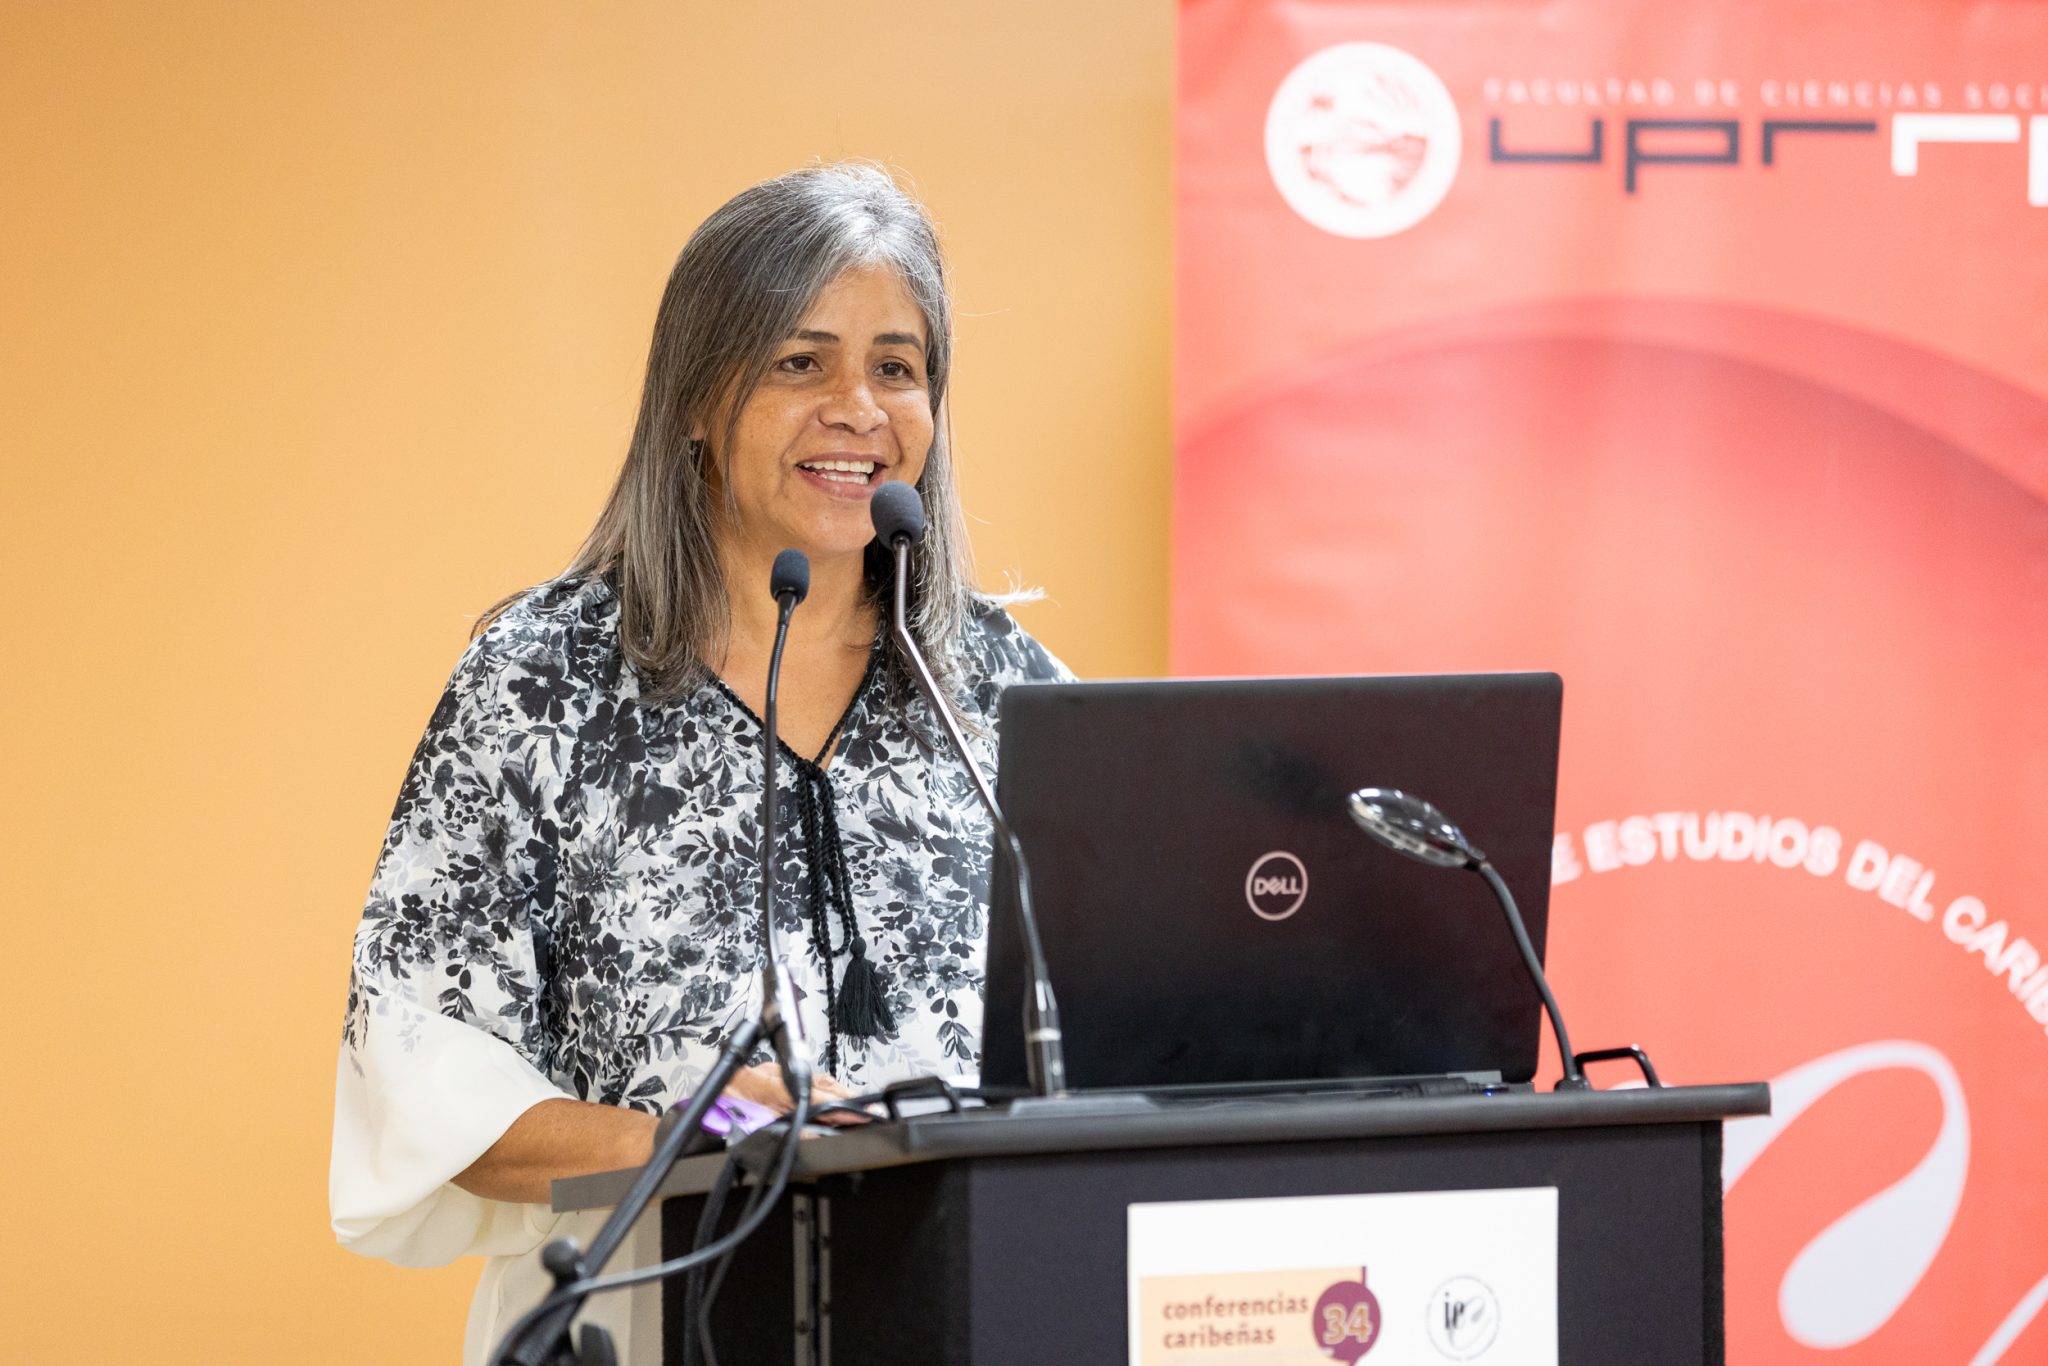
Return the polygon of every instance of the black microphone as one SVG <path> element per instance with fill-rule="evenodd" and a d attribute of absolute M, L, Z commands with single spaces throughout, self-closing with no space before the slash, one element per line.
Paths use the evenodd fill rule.
<path fill-rule="evenodd" d="M 762 1029 L 782 1067 L 784 1081 L 793 1099 L 809 1092 L 811 1072 L 809 1053 L 781 965 L 774 914 L 775 889 L 777 730 L 779 680 L 792 614 L 808 593 L 811 566 L 800 550 L 786 548 L 777 555 L 770 573 L 770 591 L 779 609 L 766 683 L 764 711 L 760 875 L 762 1010 Z"/>
<path fill-rule="evenodd" d="M 777 554 L 771 570 L 770 585 L 771 595 L 783 609 L 785 623 L 790 612 L 806 598 L 809 585 L 809 566 L 807 557 L 799 550 L 787 549 Z"/>
<path fill-rule="evenodd" d="M 908 607 L 909 555 L 925 531 L 926 519 L 921 498 L 914 487 L 898 480 L 881 484 L 870 498 L 870 512 L 878 541 L 894 555 L 893 635 L 911 662 L 922 693 L 939 718 L 989 815 L 997 844 L 1007 852 L 1013 872 L 1018 911 L 1032 983 L 1024 1008 L 1024 1033 L 1030 1082 L 1034 1096 L 1053 1096 L 1066 1094 L 1066 1072 L 1058 1012 L 1032 906 L 1028 869 L 1021 843 L 1003 815 L 985 774 L 977 763 L 910 629 Z"/>
<path fill-rule="evenodd" d="M 572 1239 L 556 1239 L 543 1249 L 541 1259 L 556 1287 L 542 1304 L 508 1331 L 491 1358 L 494 1366 L 544 1366 L 567 1358 L 584 1366 L 617 1361 L 608 1333 L 595 1325 L 584 1325 L 574 1348 L 568 1346 L 573 1321 L 590 1291 L 568 1292 L 598 1275 L 653 1199 L 670 1169 L 701 1136 L 704 1116 L 763 1036 L 771 1044 L 800 1121 L 807 1110 L 811 1081 L 810 1062 L 779 955 L 774 919 L 776 725 L 779 676 L 792 613 L 809 591 L 809 564 L 802 552 L 790 549 L 776 556 L 769 585 L 779 609 L 767 680 L 763 732 L 764 769 L 761 824 L 761 970 L 764 997 L 760 1017 L 744 1019 L 726 1038 L 718 1057 L 689 1100 L 663 1118 L 657 1129 L 653 1154 L 600 1229 L 586 1257 Z M 793 1127 L 788 1156 L 793 1157 L 796 1131 Z"/>

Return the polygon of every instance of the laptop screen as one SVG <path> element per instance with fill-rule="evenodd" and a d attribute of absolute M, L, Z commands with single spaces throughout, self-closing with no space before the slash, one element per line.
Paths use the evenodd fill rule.
<path fill-rule="evenodd" d="M 1535 1071 L 1541 1009 L 1496 899 L 1473 872 L 1426 866 L 1379 846 L 1350 819 L 1345 798 L 1357 787 L 1397 788 L 1435 803 L 1489 857 L 1514 894 L 1539 956 L 1545 946 L 1562 683 L 1554 673 L 1435 676 L 1114 682 L 1013 686 L 1002 700 L 998 796 L 1025 849 L 1048 967 L 1061 1009 L 1069 1082 L 1074 1089 L 1210 1086 L 1493 1072 L 1525 1082 Z M 982 1084 L 1025 1086 L 1021 1015 L 1026 979 L 1006 859 L 992 873 Z"/>

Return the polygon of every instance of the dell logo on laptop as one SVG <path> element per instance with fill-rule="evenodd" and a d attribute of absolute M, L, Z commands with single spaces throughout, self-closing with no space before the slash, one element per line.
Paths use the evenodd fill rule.
<path fill-rule="evenodd" d="M 1248 873 L 1245 884 L 1246 899 L 1254 913 L 1266 920 L 1278 921 L 1292 916 L 1305 901 L 1308 879 L 1304 865 L 1296 856 L 1285 851 L 1272 851 L 1256 860 Z"/>

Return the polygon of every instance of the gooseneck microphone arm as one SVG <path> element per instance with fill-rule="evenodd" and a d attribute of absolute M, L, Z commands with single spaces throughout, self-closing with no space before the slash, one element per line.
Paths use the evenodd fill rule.
<path fill-rule="evenodd" d="M 809 562 L 802 552 L 793 549 L 779 552 L 771 576 L 771 589 L 779 610 L 765 689 L 763 725 L 763 784 L 760 820 L 761 842 L 760 860 L 761 968 L 763 985 L 762 1030 L 782 1067 L 784 1082 L 792 1098 L 810 1093 L 811 1067 L 780 956 L 775 916 L 776 792 L 779 678 L 793 612 L 809 591 Z"/>
<path fill-rule="evenodd" d="M 773 913 L 775 824 L 776 709 L 780 669 L 792 612 L 808 592 L 809 564 L 803 553 L 788 549 L 776 558 L 770 585 L 779 607 L 765 699 L 761 874 L 761 970 L 764 998 L 760 1015 L 741 1020 L 679 1115 L 672 1110 L 658 1128 L 654 1151 L 584 1254 L 572 1239 L 558 1239 L 545 1247 L 540 1258 L 554 1279 L 553 1306 L 543 1305 L 510 1330 L 492 1357 L 493 1366 L 546 1366 L 559 1361 L 608 1360 L 609 1336 L 593 1325 L 585 1325 L 583 1350 L 570 1345 L 571 1323 L 589 1294 L 593 1279 L 617 1250 L 700 1129 L 703 1118 L 761 1040 L 767 1039 L 780 1063 L 800 1124 L 808 1109 L 811 1072 L 779 957 Z"/>
<path fill-rule="evenodd" d="M 1032 981 L 1025 1007 L 1024 1034 L 1030 1085 L 1035 1096 L 1052 1096 L 1066 1093 L 1066 1072 L 1059 1016 L 1032 905 L 1029 872 L 1022 845 L 1002 813 L 994 794 L 908 627 L 907 588 L 911 543 L 906 536 L 895 541 L 894 637 L 909 658 L 921 688 L 959 754 L 990 817 L 995 837 L 1006 853 L 1013 869 L 1019 919 Z"/>
<path fill-rule="evenodd" d="M 892 635 L 910 662 L 923 695 L 939 719 L 964 766 L 990 818 L 996 842 L 1008 856 L 1013 873 L 1018 912 L 1031 983 L 1024 1007 L 1024 1037 L 1029 1081 L 1034 1096 L 1061 1096 L 1067 1091 L 1063 1044 L 1057 1007 L 1033 909 L 1028 868 L 1022 844 L 1004 816 L 993 792 L 909 627 L 908 596 L 911 549 L 924 530 L 922 503 L 913 487 L 893 481 L 878 488 L 870 503 L 877 530 L 894 557 Z"/>
<path fill-rule="evenodd" d="M 1352 792 L 1346 802 L 1354 822 L 1381 845 L 1407 857 L 1435 867 L 1472 869 L 1486 881 L 1504 914 L 1526 970 L 1544 1005 L 1560 1050 L 1564 1075 L 1555 1089 L 1578 1090 L 1590 1088 L 1568 1036 L 1563 1017 L 1510 890 L 1488 859 L 1445 814 L 1428 801 L 1397 789 L 1368 787 Z"/>
<path fill-rule="evenodd" d="M 1590 1084 L 1585 1077 L 1572 1047 L 1560 1008 L 1531 942 L 1515 901 L 1505 883 L 1489 861 L 1482 858 L 1473 867 L 1492 889 L 1504 912 L 1526 968 L 1539 993 L 1548 1016 L 1560 1051 L 1564 1075 L 1557 1089 L 1564 1090 L 1588 1089 Z"/>
<path fill-rule="evenodd" d="M 655 1197 L 661 1185 L 700 1128 L 703 1119 L 762 1036 L 760 1020 L 749 1017 L 737 1027 L 675 1123 L 673 1111 L 658 1128 L 654 1152 L 594 1238 L 588 1254 L 581 1253 L 573 1237 L 554 1240 L 543 1248 L 540 1259 L 555 1283 L 549 1299 L 560 1297 L 560 1303 L 514 1326 L 491 1359 L 494 1366 L 549 1366 L 557 1362 L 605 1361 L 604 1348 L 591 1351 L 591 1339 L 609 1344 L 608 1334 L 594 1325 L 585 1325 L 582 1350 L 569 1346 L 571 1323 L 592 1290 L 586 1288 L 606 1264 Z"/>

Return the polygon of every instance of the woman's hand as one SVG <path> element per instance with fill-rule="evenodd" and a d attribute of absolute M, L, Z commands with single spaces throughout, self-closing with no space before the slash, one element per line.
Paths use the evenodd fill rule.
<path fill-rule="evenodd" d="M 793 1109 L 793 1102 L 783 1082 L 780 1064 L 773 1061 L 745 1068 L 736 1073 L 726 1089 L 726 1093 L 767 1108 L 778 1114 L 787 1114 Z M 811 1103 L 814 1107 L 849 1098 L 852 1094 L 843 1084 L 829 1075 L 815 1074 L 812 1081 Z M 863 1122 L 861 1116 L 847 1111 L 835 1111 L 819 1117 L 818 1122 L 830 1125 L 848 1125 Z"/>

